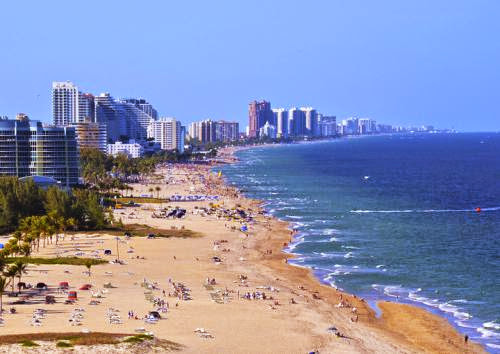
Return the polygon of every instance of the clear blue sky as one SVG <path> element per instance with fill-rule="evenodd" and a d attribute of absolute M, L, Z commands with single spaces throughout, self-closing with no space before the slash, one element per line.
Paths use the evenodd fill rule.
<path fill-rule="evenodd" d="M 34 119 L 51 121 L 51 82 L 71 80 L 84 91 L 95 93 L 109 92 L 116 97 L 144 97 L 154 104 L 161 116 L 175 116 L 184 123 L 206 118 L 239 120 L 246 127 L 248 103 L 251 99 L 269 99 L 273 106 L 312 105 L 322 113 L 336 115 L 340 118 L 351 115 L 372 117 L 381 122 L 408 124 L 429 124 L 469 131 L 500 130 L 500 0 L 411 0 L 233 1 L 43 1 L 3 1 L 0 12 L 0 114 L 14 117 L 17 112 L 24 112 Z"/>

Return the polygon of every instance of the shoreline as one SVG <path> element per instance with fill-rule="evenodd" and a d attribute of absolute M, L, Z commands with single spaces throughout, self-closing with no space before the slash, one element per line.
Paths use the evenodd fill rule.
<path fill-rule="evenodd" d="M 287 261 L 295 256 L 282 252 L 291 237 L 290 224 L 265 214 L 259 201 L 247 198 L 212 172 L 215 164 L 180 164 L 161 165 L 147 181 L 132 184 L 134 195 L 140 195 L 155 186 L 162 186 L 158 193 L 163 198 L 175 195 L 215 195 L 219 198 L 212 205 L 212 200 L 176 201 L 157 204 L 146 203 L 115 210 L 114 216 L 125 224 L 144 224 L 164 230 L 185 228 L 200 235 L 196 237 L 149 238 L 136 236 L 119 240 L 107 232 L 71 233 L 56 245 L 50 244 L 32 256 L 52 257 L 56 255 L 94 257 L 112 262 L 118 249 L 124 264 L 109 263 L 93 266 L 90 275 L 83 266 L 50 265 L 30 266 L 22 279 L 29 284 L 46 283 L 56 298 L 56 304 L 44 304 L 45 293 L 28 298 L 26 304 L 16 305 L 17 314 L 5 313 L 2 334 L 69 332 L 80 331 L 133 334 L 138 328 L 153 333 L 157 338 L 178 343 L 183 353 L 395 353 L 447 352 L 482 353 L 484 348 L 474 343 L 464 345 L 463 338 L 443 319 L 418 308 L 396 304 L 381 304 L 384 313 L 379 319 L 372 308 L 358 297 L 335 289 L 318 281 L 310 269 L 291 266 Z M 162 319 L 154 323 L 145 322 L 143 318 L 149 311 L 158 309 L 151 298 L 166 302 L 166 312 L 161 311 Z M 78 302 L 72 305 L 64 304 L 67 295 L 56 288 L 61 281 L 69 281 L 71 290 L 78 291 Z M 163 208 L 170 210 L 177 207 L 187 210 L 183 218 L 153 217 L 154 213 Z M 48 311 L 39 326 L 29 325 L 33 311 L 41 307 Z M 82 327 L 75 327 L 68 322 L 76 308 L 83 309 Z M 32 352 L 12 343 L 9 347 L 0 346 L 0 352 Z M 176 295 L 179 282 L 190 291 L 187 300 Z M 109 323 L 110 309 L 121 318 L 120 323 Z M 117 348 L 103 346 L 101 351 L 109 353 L 122 352 Z M 8 309 L 14 300 L 4 296 L 4 308 Z M 80 285 L 92 284 L 92 291 L 81 290 Z M 228 164 L 236 159 L 232 154 L 226 154 Z M 127 318 L 128 311 L 133 311 L 138 318 Z M 237 216 L 236 210 L 242 211 L 246 217 Z M 203 336 L 195 331 L 201 328 L 205 331 Z M 104 250 L 110 250 L 112 254 L 107 256 Z M 249 230 L 240 231 L 244 224 Z M 79 346 L 76 351 L 86 351 Z"/>
<path fill-rule="evenodd" d="M 441 342 L 452 345 L 447 349 L 459 352 L 470 352 L 471 346 L 477 346 L 472 350 L 480 352 L 486 352 L 486 348 L 480 343 L 470 340 L 468 345 L 464 346 L 464 335 L 446 317 L 431 311 L 425 307 L 414 304 L 409 301 L 395 302 L 382 298 L 374 299 L 373 306 L 364 300 L 360 303 L 358 297 L 343 290 L 339 290 L 325 283 L 314 275 L 314 268 L 286 262 L 288 266 L 307 271 L 309 277 L 319 284 L 351 298 L 351 300 L 357 301 L 357 305 L 364 308 L 371 318 L 368 322 L 403 337 L 421 350 L 432 352 L 442 352 L 443 348 L 428 337 L 438 336 Z M 266 144 L 248 147 L 232 147 L 224 149 L 224 154 L 228 154 L 229 159 L 228 163 L 236 163 L 240 160 L 235 154 L 239 151 L 262 147 L 272 147 L 277 144 Z M 295 237 L 291 236 L 290 242 L 284 242 L 281 251 L 287 259 L 297 258 L 294 253 L 287 251 L 287 248 L 295 242 Z M 265 213 L 272 218 L 284 224 L 287 230 L 293 230 L 293 221 L 282 220 L 271 214 Z M 251 198 L 242 193 L 243 197 L 255 201 L 261 210 L 265 212 L 265 201 Z M 415 333 L 408 335 L 407 333 L 415 331 L 414 327 L 418 327 L 418 333 L 423 338 L 413 338 Z M 314 141 L 304 143 L 316 143 Z"/>

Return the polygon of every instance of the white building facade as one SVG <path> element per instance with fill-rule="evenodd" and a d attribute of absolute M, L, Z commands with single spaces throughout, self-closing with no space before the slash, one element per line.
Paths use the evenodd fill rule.
<path fill-rule="evenodd" d="M 174 118 L 167 117 L 163 117 L 157 120 L 151 120 L 147 132 L 148 138 L 152 138 L 156 142 L 160 144 L 162 150 L 176 150 L 180 153 L 184 153 L 184 130 L 181 125 L 181 123 Z"/>
<path fill-rule="evenodd" d="M 141 157 L 144 153 L 144 149 L 141 144 L 137 143 L 134 140 L 130 140 L 129 143 L 116 142 L 113 144 L 107 144 L 107 153 L 110 155 L 115 156 L 121 153 L 127 155 L 128 157 L 135 158 Z"/>

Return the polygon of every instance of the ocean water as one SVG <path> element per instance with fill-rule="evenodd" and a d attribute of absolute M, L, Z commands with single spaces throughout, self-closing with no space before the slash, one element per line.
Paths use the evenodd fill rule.
<path fill-rule="evenodd" d="M 484 344 L 489 352 L 500 352 L 500 133 L 460 133 L 380 136 L 338 139 L 332 141 L 256 148 L 237 152 L 240 162 L 222 167 L 225 178 L 249 196 L 264 201 L 267 212 L 281 219 L 290 221 L 300 233 L 286 251 L 297 254 L 294 264 L 313 268 L 318 279 L 332 286 L 364 297 L 376 308 L 376 300 L 387 299 L 418 305 L 447 318 L 459 331 Z M 478 206 L 483 210 L 479 213 L 475 211 Z"/>

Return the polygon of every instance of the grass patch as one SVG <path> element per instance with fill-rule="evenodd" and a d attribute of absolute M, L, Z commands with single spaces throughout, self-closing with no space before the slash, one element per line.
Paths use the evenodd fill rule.
<path fill-rule="evenodd" d="M 113 333 L 95 332 L 89 333 L 69 332 L 67 333 L 34 333 L 24 334 L 6 335 L 0 336 L 0 345 L 19 344 L 25 347 L 32 347 L 39 346 L 34 341 L 56 342 L 56 347 L 61 348 L 69 348 L 78 345 L 86 346 L 99 345 L 104 345 L 124 343 L 137 344 L 155 338 L 146 334 L 139 334 L 135 335 L 120 333 Z M 154 346 L 162 348 L 169 351 L 180 350 L 184 347 L 182 345 L 174 342 L 162 339 L 155 339 Z"/>
<path fill-rule="evenodd" d="M 168 238 L 172 237 L 183 238 L 194 238 L 203 236 L 199 233 L 188 229 L 164 229 L 152 227 L 144 224 L 126 224 L 121 227 L 110 227 L 100 231 L 107 234 L 115 236 L 123 236 L 125 232 L 129 232 L 132 236 L 145 237 L 152 233 L 156 235 L 156 237 Z M 94 232 L 88 232 L 91 233 L 96 233 Z"/>
<path fill-rule="evenodd" d="M 128 343 L 141 343 L 146 340 L 152 340 L 154 337 L 150 335 L 144 334 L 139 334 L 127 338 L 123 340 L 123 342 Z"/>
<path fill-rule="evenodd" d="M 158 198 L 150 197 L 122 197 L 116 199 L 116 202 L 119 203 L 123 204 L 124 207 L 126 207 L 125 203 L 126 204 L 127 204 L 131 202 L 140 204 L 141 203 L 167 203 L 171 200 L 167 199 Z"/>
<path fill-rule="evenodd" d="M 74 346 L 70 343 L 65 341 L 59 341 L 56 343 L 56 347 L 59 348 L 69 348 Z"/>
<path fill-rule="evenodd" d="M 5 258 L 5 263 L 14 263 L 17 261 L 21 261 L 25 263 L 31 264 L 42 265 L 80 265 L 84 266 L 89 262 L 93 265 L 105 264 L 109 261 L 98 259 L 89 258 L 69 257 L 55 257 L 51 258 L 33 257 L 9 257 Z"/>
<path fill-rule="evenodd" d="M 31 340 L 25 340 L 20 343 L 22 347 L 35 347 L 39 346 L 39 345 Z"/>

